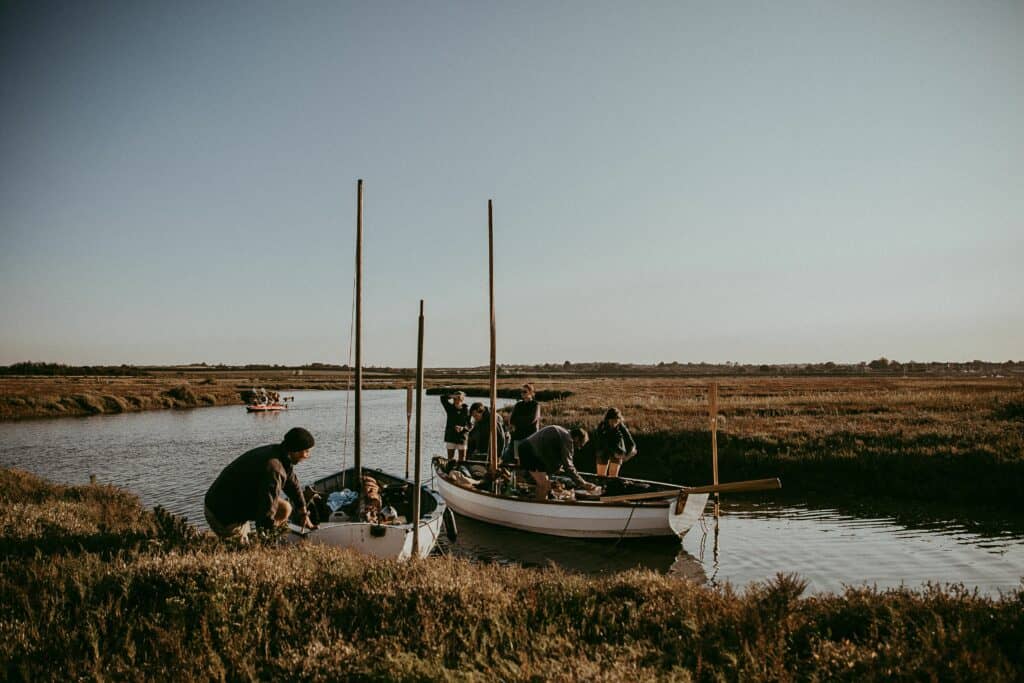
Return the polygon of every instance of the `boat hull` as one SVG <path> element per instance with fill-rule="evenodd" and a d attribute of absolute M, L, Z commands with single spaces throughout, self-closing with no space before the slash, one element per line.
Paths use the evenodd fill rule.
<path fill-rule="evenodd" d="M 500 496 L 455 485 L 436 472 L 438 489 L 449 506 L 458 513 L 477 520 L 530 532 L 557 536 L 579 538 L 626 538 L 672 536 L 682 536 L 700 518 L 708 499 L 708 494 L 683 495 L 683 503 L 677 513 L 677 499 L 665 502 L 607 503 L 595 501 L 534 501 Z"/>
<path fill-rule="evenodd" d="M 414 533 L 418 536 L 418 557 L 427 557 L 431 552 L 444 529 L 444 516 L 447 505 L 441 495 L 425 486 L 421 486 L 421 521 L 415 532 L 412 523 L 379 525 L 360 521 L 323 522 L 315 529 L 304 529 L 294 524 L 289 524 L 293 541 L 316 543 L 336 547 L 349 548 L 366 555 L 387 559 L 406 560 L 413 556 Z M 352 470 L 346 470 L 314 482 L 312 488 L 322 493 L 342 488 L 344 482 L 353 480 Z M 377 470 L 364 468 L 362 472 L 386 484 L 407 483 L 413 486 L 413 482 Z"/>

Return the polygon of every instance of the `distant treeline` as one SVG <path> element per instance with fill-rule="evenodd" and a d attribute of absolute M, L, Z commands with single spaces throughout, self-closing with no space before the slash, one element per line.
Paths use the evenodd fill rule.
<path fill-rule="evenodd" d="M 27 361 L 4 367 L 0 365 L 0 375 L 68 376 L 143 376 L 149 374 L 145 369 L 130 365 L 110 366 L 72 366 L 56 363 L 34 362 Z"/>
<path fill-rule="evenodd" d="M 1024 375 L 1024 361 L 997 362 L 978 360 L 967 362 L 936 362 L 900 361 L 881 357 L 875 360 L 852 363 L 743 364 L 736 362 L 714 363 L 673 361 L 648 364 L 606 362 L 523 364 L 502 364 L 497 367 L 497 375 L 502 378 L 559 377 L 595 376 L 648 377 L 764 375 L 810 376 L 903 375 Z M 139 376 L 175 370 L 202 373 L 225 371 L 265 371 L 290 372 L 298 375 L 319 373 L 352 372 L 351 366 L 317 362 L 303 365 L 256 364 L 235 365 L 198 363 L 169 366 L 71 366 L 57 363 L 23 362 L 0 368 L 0 375 L 82 375 Z M 429 373 L 435 377 L 476 379 L 488 377 L 488 369 L 483 366 L 467 368 L 430 368 Z M 385 366 L 364 366 L 364 371 L 396 377 L 414 377 L 414 369 Z"/>

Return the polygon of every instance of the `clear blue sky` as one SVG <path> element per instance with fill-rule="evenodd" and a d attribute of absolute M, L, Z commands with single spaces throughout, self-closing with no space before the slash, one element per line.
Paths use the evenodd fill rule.
<path fill-rule="evenodd" d="M 207 2 L 3 3 L 0 24 L 0 362 L 134 363 L 346 361 L 351 307 L 356 179 L 365 178 L 365 363 L 414 366 L 418 299 L 427 300 L 427 365 L 479 365 L 487 362 L 486 201 L 495 199 L 499 362 L 623 361 L 796 362 L 805 361 L 1022 359 L 1024 313 L 1024 3 L 1020 2 L 508 2 L 419 3 Z"/>

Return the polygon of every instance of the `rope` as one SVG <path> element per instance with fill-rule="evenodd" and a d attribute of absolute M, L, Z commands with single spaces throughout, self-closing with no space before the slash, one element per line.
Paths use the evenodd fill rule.
<path fill-rule="evenodd" d="M 635 502 L 631 507 L 630 513 L 626 523 L 619 537 L 616 542 L 613 546 L 613 549 L 617 548 L 619 544 L 624 537 L 632 518 L 634 513 L 637 508 L 637 504 Z"/>
<path fill-rule="evenodd" d="M 351 369 L 346 380 L 346 393 L 344 417 L 344 424 L 342 438 L 342 455 L 341 459 L 343 472 L 347 470 L 347 454 L 350 435 L 349 424 L 350 401 L 352 390 L 352 385 L 353 373 L 351 368 L 354 331 L 354 325 L 356 298 L 356 290 L 355 273 L 353 273 L 352 300 L 350 319 L 350 330 L 347 363 L 347 365 Z"/>

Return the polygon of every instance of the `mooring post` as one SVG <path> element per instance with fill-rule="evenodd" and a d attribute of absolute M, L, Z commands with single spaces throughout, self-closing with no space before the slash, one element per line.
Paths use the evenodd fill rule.
<path fill-rule="evenodd" d="M 711 435 L 713 466 L 713 483 L 716 487 L 719 483 L 718 460 L 717 435 L 718 393 L 718 382 L 711 382 L 708 388 L 709 408 Z M 719 514 L 719 495 L 716 491 L 715 496 L 714 514 L 717 520 Z"/>

